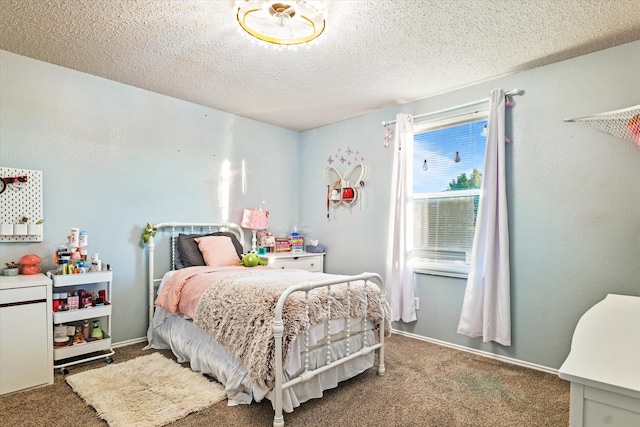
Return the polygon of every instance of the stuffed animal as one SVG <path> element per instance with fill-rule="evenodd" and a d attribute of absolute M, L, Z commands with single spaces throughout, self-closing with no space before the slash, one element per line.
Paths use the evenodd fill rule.
<path fill-rule="evenodd" d="M 154 237 L 155 237 L 157 229 L 158 228 L 154 227 L 149 223 L 147 223 L 142 235 L 143 241 L 145 244 L 148 243 L 149 238 Z"/>
<path fill-rule="evenodd" d="M 267 263 L 263 261 L 254 253 L 251 252 L 244 255 L 240 263 L 240 264 L 245 266 L 246 267 L 253 267 L 259 265 L 263 265 L 261 266 L 267 265 Z"/>

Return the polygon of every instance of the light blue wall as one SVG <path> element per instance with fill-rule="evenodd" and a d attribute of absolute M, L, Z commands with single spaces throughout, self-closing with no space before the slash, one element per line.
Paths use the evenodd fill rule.
<path fill-rule="evenodd" d="M 243 207 L 258 207 L 261 200 L 266 201 L 272 227 L 288 227 L 292 217 L 297 218 L 299 192 L 297 162 L 299 155 L 298 133 L 254 121 L 6 52 L 0 50 L 0 166 L 43 170 L 45 234 L 43 243 L 0 243 L 0 262 L 17 261 L 25 252 L 41 255 L 44 268 L 51 268 L 55 247 L 65 241 L 71 227 L 77 226 L 89 233 L 89 253 L 99 252 L 101 259 L 111 264 L 114 271 L 113 340 L 118 342 L 145 336 L 147 319 L 145 252 L 140 242 L 141 232 L 146 222 L 179 221 L 217 221 L 221 219 L 221 206 L 218 200 L 218 178 L 223 159 L 230 160 L 232 173 L 229 221 L 239 223 Z M 246 162 L 247 177 L 246 194 L 241 193 L 241 160 Z"/>
<path fill-rule="evenodd" d="M 380 121 L 395 119 L 396 113 L 422 114 L 484 98 L 496 87 L 525 89 L 526 95 L 514 98 L 517 104 L 509 119 L 512 143 L 507 147 L 508 196 L 510 231 L 513 344 L 510 348 L 455 334 L 465 287 L 465 280 L 416 274 L 416 295 L 422 299 L 417 322 L 409 324 L 395 323 L 394 327 L 415 334 L 552 368 L 559 368 L 569 351 L 572 334 L 579 317 L 590 307 L 610 293 L 640 295 L 640 153 L 634 144 L 563 119 L 632 106 L 640 103 L 638 76 L 640 68 L 640 41 L 510 76 L 432 98 L 305 132 L 301 135 L 301 158 L 306 160 L 301 184 L 300 209 L 302 222 L 313 224 L 313 230 L 327 245 L 326 265 L 332 273 L 354 273 L 365 270 L 384 274 L 392 150 L 383 148 L 384 129 Z M 326 220 L 323 172 L 328 156 L 337 145 L 355 147 L 365 154 L 369 168 L 362 210 L 349 211 L 341 208 L 330 222 Z"/>
<path fill-rule="evenodd" d="M 39 243 L 0 243 L 1 263 L 35 252 L 51 265 L 54 247 L 64 241 L 70 227 L 77 226 L 89 231 L 90 252 L 97 252 L 114 267 L 114 342 L 145 336 L 147 318 L 145 256 L 139 237 L 145 222 L 219 220 L 221 207 L 216 196 L 221 160 L 230 159 L 233 172 L 229 219 L 238 222 L 242 208 L 266 201 L 270 214 L 270 229 L 288 232 L 294 224 L 327 247 L 326 270 L 335 273 L 378 272 L 384 276 L 392 150 L 384 148 L 381 121 L 394 119 L 397 112 L 419 114 L 483 98 L 495 87 L 525 89 L 510 117 L 512 143 L 507 150 L 512 272 L 513 345 L 508 348 L 455 334 L 465 281 L 418 274 L 416 288 L 421 301 L 417 323 L 395 327 L 423 336 L 494 353 L 557 369 L 568 353 L 573 330 L 581 314 L 608 293 L 640 295 L 640 154 L 633 144 L 562 119 L 636 105 L 640 102 L 637 77 L 640 66 L 640 41 L 488 82 L 447 94 L 326 126 L 300 134 L 74 71 L 0 51 L 0 165 L 44 171 L 45 242 Z M 328 156 L 348 147 L 360 153 L 369 168 L 360 206 L 332 210 L 330 222 L 326 217 L 326 184 L 323 176 Z M 247 163 L 247 195 L 241 192 L 239 172 L 242 159 Z"/>

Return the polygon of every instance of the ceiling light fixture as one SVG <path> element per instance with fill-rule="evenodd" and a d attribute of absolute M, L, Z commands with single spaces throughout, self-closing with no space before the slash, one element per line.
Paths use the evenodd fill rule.
<path fill-rule="evenodd" d="M 317 38 L 325 29 L 326 21 L 320 7 L 316 6 L 318 2 L 302 0 L 285 0 L 281 1 L 265 0 L 246 0 L 239 5 L 237 12 L 237 20 L 241 27 L 249 34 L 258 39 L 274 45 L 293 46 L 308 43 Z"/>

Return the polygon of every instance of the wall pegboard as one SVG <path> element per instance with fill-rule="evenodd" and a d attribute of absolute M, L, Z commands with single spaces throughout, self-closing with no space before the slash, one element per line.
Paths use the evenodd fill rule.
<path fill-rule="evenodd" d="M 43 209 L 43 183 L 42 171 L 31 170 L 16 168 L 0 167 L 0 175 L 3 179 L 8 178 L 27 177 L 27 182 L 22 183 L 17 180 L 13 183 L 6 183 L 6 188 L 0 195 L 0 233 L 0 242 L 38 242 L 43 240 L 43 226 L 34 227 L 35 223 L 44 218 Z M 23 217 L 27 218 L 28 231 L 24 235 L 21 229 L 18 233 L 9 234 L 8 230 L 10 225 L 14 227 Z"/>

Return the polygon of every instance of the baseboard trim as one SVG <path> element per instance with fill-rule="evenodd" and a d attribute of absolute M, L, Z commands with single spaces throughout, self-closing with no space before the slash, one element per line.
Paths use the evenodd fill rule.
<path fill-rule="evenodd" d="M 137 338 L 125 341 L 121 341 L 116 343 L 112 343 L 112 347 L 115 348 L 131 345 L 147 341 L 147 337 L 139 337 L 141 338 Z"/>
<path fill-rule="evenodd" d="M 406 332 L 392 328 L 391 332 L 395 334 L 451 348 L 457 350 L 466 352 L 520 366 L 556 375 L 560 372 L 556 369 L 508 357 L 455 344 Z M 131 345 L 147 341 L 147 336 L 111 344 L 114 349 L 115 348 Z"/>
<path fill-rule="evenodd" d="M 499 355 L 492 353 L 475 349 L 439 340 L 418 335 L 398 330 L 392 328 L 391 332 L 400 335 L 434 344 L 443 346 L 470 353 L 516 365 L 556 375 L 558 375 L 558 370 L 548 367 L 524 361 L 517 359 Z"/>

